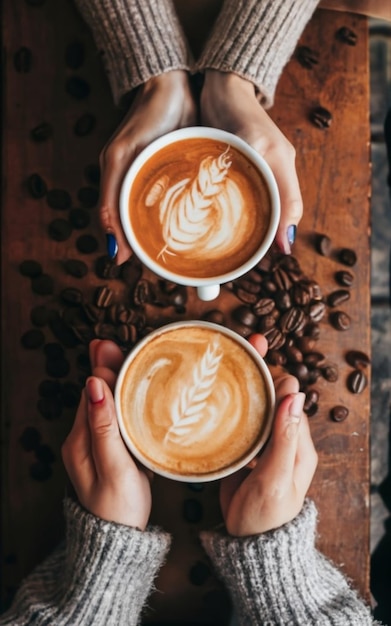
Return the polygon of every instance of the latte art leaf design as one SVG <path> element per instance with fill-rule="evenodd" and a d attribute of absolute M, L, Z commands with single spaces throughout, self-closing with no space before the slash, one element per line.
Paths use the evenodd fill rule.
<path fill-rule="evenodd" d="M 186 444 L 186 437 L 192 435 L 196 426 L 205 415 L 205 410 L 207 407 L 207 400 L 212 393 L 221 359 L 223 355 L 218 342 L 215 342 L 211 345 L 209 344 L 201 359 L 195 365 L 192 372 L 192 382 L 184 387 L 174 403 L 171 412 L 171 418 L 172 424 L 166 434 L 165 440 L 170 440 L 174 441 L 180 439 L 180 444 Z"/>

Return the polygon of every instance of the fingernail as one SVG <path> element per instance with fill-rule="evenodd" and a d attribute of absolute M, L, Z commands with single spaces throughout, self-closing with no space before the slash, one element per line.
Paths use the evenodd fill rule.
<path fill-rule="evenodd" d="M 303 392 L 299 392 L 292 395 L 292 401 L 289 410 L 289 414 L 292 419 L 293 417 L 295 421 L 299 421 L 301 418 L 303 410 L 305 398 L 305 394 Z"/>
<path fill-rule="evenodd" d="M 102 381 L 98 378 L 92 377 L 87 380 L 86 385 L 89 401 L 93 404 L 98 404 L 104 400 L 104 391 Z"/>
<path fill-rule="evenodd" d="M 117 241 L 113 233 L 106 233 L 106 237 L 107 253 L 110 258 L 110 259 L 114 259 L 116 256 L 118 252 L 118 246 Z"/>
<path fill-rule="evenodd" d="M 290 225 L 287 229 L 287 238 L 290 245 L 291 245 L 295 242 L 297 229 L 296 225 Z"/>

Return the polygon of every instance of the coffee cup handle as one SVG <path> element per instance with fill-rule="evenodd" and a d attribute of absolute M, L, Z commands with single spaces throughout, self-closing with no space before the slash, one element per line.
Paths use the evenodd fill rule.
<path fill-rule="evenodd" d="M 208 301 L 213 300 L 218 297 L 218 296 L 220 292 L 220 285 L 216 284 L 212 284 L 214 285 L 202 285 L 197 287 L 197 293 L 199 298 L 204 301 Z"/>

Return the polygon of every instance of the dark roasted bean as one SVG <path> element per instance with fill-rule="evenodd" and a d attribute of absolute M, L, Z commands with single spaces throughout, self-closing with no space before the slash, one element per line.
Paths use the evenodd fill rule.
<path fill-rule="evenodd" d="M 79 252 L 86 254 L 94 253 L 98 248 L 98 241 L 93 235 L 89 235 L 85 234 L 77 238 L 76 242 L 76 246 Z"/>
<path fill-rule="evenodd" d="M 18 73 L 27 73 L 31 72 L 33 57 L 30 49 L 24 46 L 23 46 L 17 50 L 14 55 L 13 59 L 15 68 Z"/>
<path fill-rule="evenodd" d="M 75 208 L 70 210 L 69 215 L 69 221 L 72 226 L 76 229 L 81 229 L 85 228 L 89 225 L 90 221 L 90 214 L 87 210 L 79 208 Z"/>
<path fill-rule="evenodd" d="M 292 282 L 288 274 L 281 268 L 277 268 L 279 269 L 276 269 L 273 275 L 273 279 L 279 290 L 283 291 L 287 291 L 291 288 Z"/>
<path fill-rule="evenodd" d="M 106 286 L 101 286 L 96 289 L 95 296 L 95 305 L 99 308 L 106 308 L 110 306 L 113 300 L 114 294 L 110 288 Z"/>
<path fill-rule="evenodd" d="M 90 209 L 96 206 L 99 198 L 99 190 L 94 187 L 83 187 L 78 190 L 77 197 L 83 207 Z"/>
<path fill-rule="evenodd" d="M 357 260 L 357 256 L 355 251 L 351 249 L 347 248 L 344 248 L 340 250 L 338 254 L 338 258 L 340 262 L 347 266 L 352 267 L 356 264 Z"/>
<path fill-rule="evenodd" d="M 33 308 L 30 313 L 30 319 L 34 326 L 42 327 L 46 325 L 49 321 L 51 316 L 51 311 L 45 306 L 41 305 Z"/>
<path fill-rule="evenodd" d="M 107 339 L 115 341 L 117 337 L 116 328 L 112 324 L 102 323 L 97 323 L 94 327 L 94 331 L 97 338 L 102 339 Z"/>
<path fill-rule="evenodd" d="M 35 199 L 39 199 L 44 197 L 47 192 L 47 186 L 43 178 L 37 173 L 33 173 L 28 177 L 27 182 L 27 188 L 31 197 Z"/>
<path fill-rule="evenodd" d="M 255 304 L 254 303 L 253 310 L 256 315 L 261 316 L 269 314 L 275 307 L 275 303 L 273 299 L 271 298 L 261 298 Z"/>
<path fill-rule="evenodd" d="M 120 277 L 128 287 L 132 290 L 140 279 L 142 274 L 142 267 L 140 263 L 139 263 L 134 256 L 132 259 L 126 262 L 120 266 Z M 175 289 L 178 286 L 174 283 L 172 283 Z M 162 283 L 159 283 L 160 289 L 162 289 Z M 167 283 L 170 281 L 161 281 Z M 162 290 L 168 293 L 165 289 Z"/>
<path fill-rule="evenodd" d="M 342 42 L 351 46 L 355 46 L 358 38 L 356 33 L 348 27 L 344 26 L 337 30 L 336 35 L 337 39 Z"/>
<path fill-rule="evenodd" d="M 232 314 L 234 318 L 242 324 L 251 328 L 255 328 L 258 320 L 257 316 L 252 312 L 252 310 L 244 305 L 235 308 Z"/>
<path fill-rule="evenodd" d="M 254 283 L 261 284 L 262 282 L 262 277 L 259 271 L 258 271 L 254 268 L 241 277 L 244 278 Z"/>
<path fill-rule="evenodd" d="M 38 445 L 34 452 L 36 457 L 38 461 L 49 464 L 54 462 L 56 459 L 55 455 L 53 451 L 48 444 L 41 444 L 39 445 Z"/>
<path fill-rule="evenodd" d="M 129 343 L 133 344 L 137 342 L 138 336 L 137 329 L 134 324 L 120 324 L 117 329 L 118 339 L 123 343 Z"/>
<path fill-rule="evenodd" d="M 280 365 L 285 365 L 287 358 L 285 354 L 277 350 L 269 350 L 266 356 L 267 362 L 273 365 L 279 366 Z"/>
<path fill-rule="evenodd" d="M 52 135 L 53 130 L 51 124 L 46 122 L 42 122 L 42 123 L 33 128 L 30 133 L 31 138 L 36 142 L 40 143 L 45 141 L 49 139 Z"/>
<path fill-rule="evenodd" d="M 324 378 L 326 380 L 329 382 L 334 382 L 338 381 L 339 373 L 337 365 L 333 364 L 327 364 L 321 368 L 321 371 Z"/>
<path fill-rule="evenodd" d="M 314 281 L 308 280 L 304 283 L 308 288 L 310 293 L 311 300 L 313 300 L 317 301 L 322 300 L 322 295 L 321 290 L 319 284 Z"/>
<path fill-rule="evenodd" d="M 306 414 L 308 418 L 310 418 L 314 416 L 318 411 L 318 409 L 319 407 L 317 403 L 314 403 L 307 409 Z"/>
<path fill-rule="evenodd" d="M 311 337 L 305 336 L 301 337 L 297 337 L 296 342 L 297 347 L 301 350 L 303 354 L 306 354 L 312 352 L 315 346 L 316 342 L 316 340 Z"/>
<path fill-rule="evenodd" d="M 271 350 L 278 350 L 284 345 L 285 341 L 285 337 L 283 333 L 279 329 L 275 328 L 270 328 L 263 333 L 266 338 L 268 343 L 268 348 Z"/>
<path fill-rule="evenodd" d="M 67 287 L 61 291 L 60 296 L 63 301 L 67 304 L 71 306 L 77 306 L 81 304 L 83 300 L 83 294 L 79 289 L 71 287 Z"/>
<path fill-rule="evenodd" d="M 45 338 L 43 332 L 38 329 L 32 329 L 27 331 L 23 334 L 21 338 L 21 342 L 24 348 L 29 349 L 36 349 L 40 347 L 44 344 Z"/>
<path fill-rule="evenodd" d="M 250 280 L 246 278 L 242 277 L 234 282 L 237 289 L 242 289 L 247 292 L 251 294 L 259 294 L 261 290 L 261 284 Z"/>
<path fill-rule="evenodd" d="M 238 287 L 234 283 L 234 291 L 239 300 L 240 300 L 244 303 L 250 305 L 254 305 L 258 300 L 259 296 L 256 294 L 250 293 L 242 288 Z"/>
<path fill-rule="evenodd" d="M 297 307 L 293 307 L 282 315 L 279 321 L 280 326 L 281 330 L 285 333 L 293 333 L 298 329 L 303 327 L 305 323 L 305 316 L 304 312 L 301 308 Z"/>
<path fill-rule="evenodd" d="M 350 299 L 350 293 L 348 290 L 344 289 L 340 289 L 333 292 L 328 295 L 327 302 L 330 307 L 335 307 Z"/>
<path fill-rule="evenodd" d="M 19 270 L 22 275 L 31 278 L 39 277 L 42 273 L 42 267 L 40 263 L 34 260 L 23 260 L 19 266 Z"/>
<path fill-rule="evenodd" d="M 76 278 L 82 278 L 87 275 L 88 269 L 87 265 L 82 261 L 75 259 L 68 259 L 63 263 L 66 273 Z"/>
<path fill-rule="evenodd" d="M 65 52 L 65 62 L 68 67 L 73 70 L 77 70 L 83 65 L 85 56 L 85 50 L 83 42 L 76 40 L 67 45 Z"/>
<path fill-rule="evenodd" d="M 311 110 L 310 115 L 310 119 L 314 125 L 320 129 L 325 129 L 329 128 L 332 122 L 332 116 L 329 110 L 321 106 L 319 106 Z"/>
<path fill-rule="evenodd" d="M 308 311 L 309 315 L 313 322 L 314 321 L 319 322 L 324 316 L 326 310 L 326 306 L 324 302 L 320 301 L 314 301 L 309 305 L 309 309 Z"/>
<path fill-rule="evenodd" d="M 72 203 L 71 197 L 69 193 L 65 190 L 61 189 L 52 189 L 47 192 L 46 199 L 48 205 L 52 208 L 58 210 L 66 210 L 70 208 Z"/>
<path fill-rule="evenodd" d="M 115 262 L 106 255 L 98 257 L 95 263 L 95 272 L 98 277 L 103 279 L 107 279 L 119 278 L 121 270 L 120 266 L 117 266 Z"/>
<path fill-rule="evenodd" d="M 293 303 L 299 306 L 304 306 L 309 304 L 311 298 L 309 286 L 305 285 L 299 282 L 293 286 L 292 291 L 292 299 Z"/>
<path fill-rule="evenodd" d="M 263 281 L 262 285 L 265 291 L 269 294 L 275 294 L 277 291 L 277 287 L 275 283 L 271 280 L 269 279 L 267 279 Z"/>
<path fill-rule="evenodd" d="M 276 323 L 275 319 L 273 315 L 269 314 L 270 315 L 265 315 L 260 317 L 258 325 L 258 331 L 262 333 L 266 332 L 268 330 L 276 327 Z"/>
<path fill-rule="evenodd" d="M 56 398 L 60 394 L 62 387 L 61 383 L 56 380 L 47 379 L 40 382 L 38 389 L 39 396 L 45 398 Z"/>
<path fill-rule="evenodd" d="M 225 323 L 225 316 L 224 314 L 221 310 L 215 309 L 208 311 L 202 316 L 202 320 L 222 325 L 226 324 Z"/>
<path fill-rule="evenodd" d="M 39 431 L 34 427 L 26 427 L 19 438 L 19 442 L 22 448 L 27 452 L 33 451 L 40 443 L 41 439 L 41 435 Z"/>
<path fill-rule="evenodd" d="M 306 395 L 304 405 L 304 412 L 308 413 L 307 412 L 313 404 L 317 404 L 319 399 L 319 392 L 315 389 L 309 389 L 306 393 Z"/>
<path fill-rule="evenodd" d="M 51 276 L 46 274 L 42 274 L 38 276 L 31 279 L 31 284 L 33 292 L 39 295 L 51 295 L 54 290 L 54 282 Z"/>
<path fill-rule="evenodd" d="M 62 345 L 58 343 L 52 342 L 44 345 L 43 351 L 44 353 L 47 358 L 58 358 L 64 356 L 64 349 Z"/>
<path fill-rule="evenodd" d="M 292 304 L 291 297 L 288 291 L 280 290 L 275 293 L 275 294 L 274 298 L 276 307 L 281 311 L 286 311 L 291 308 Z"/>
<path fill-rule="evenodd" d="M 307 366 L 303 363 L 290 363 L 288 367 L 290 373 L 298 379 L 301 384 L 305 384 L 307 381 L 309 372 Z"/>
<path fill-rule="evenodd" d="M 342 311 L 336 311 L 330 314 L 330 321 L 336 330 L 341 331 L 345 331 L 349 329 L 351 324 L 350 318 L 348 314 Z"/>
<path fill-rule="evenodd" d="M 96 123 L 96 119 L 94 115 L 90 113 L 84 113 L 75 123 L 74 128 L 74 132 L 77 136 L 82 137 L 87 135 L 91 133 L 95 127 Z"/>
<path fill-rule="evenodd" d="M 307 384 L 310 385 L 316 383 L 316 382 L 321 375 L 321 370 L 318 368 L 317 367 L 309 369 L 307 381 Z"/>
<path fill-rule="evenodd" d="M 152 303 L 154 299 L 154 291 L 152 283 L 148 280 L 142 279 L 137 284 L 134 290 L 133 299 L 135 304 L 138 306 L 145 304 Z"/>
<path fill-rule="evenodd" d="M 305 329 L 305 336 L 307 336 L 312 338 L 316 340 L 319 339 L 320 335 L 320 328 L 318 323 L 313 321 L 308 323 L 307 322 Z"/>
<path fill-rule="evenodd" d="M 69 348 L 73 348 L 77 346 L 79 342 L 74 333 L 72 329 L 64 320 L 60 319 L 55 319 L 50 322 L 50 327 L 53 333 L 56 338 L 64 347 Z"/>
<path fill-rule="evenodd" d="M 88 97 L 90 93 L 90 86 L 88 82 L 84 79 L 78 76 L 72 76 L 67 79 L 65 87 L 68 94 L 79 101 Z"/>
<path fill-rule="evenodd" d="M 183 516 L 186 521 L 190 523 L 197 523 L 201 521 L 203 516 L 203 507 L 200 501 L 191 498 L 184 500 L 183 507 Z"/>
<path fill-rule="evenodd" d="M 90 323 L 94 324 L 99 322 L 102 321 L 102 315 L 103 311 L 99 309 L 95 306 L 85 301 L 82 305 L 81 309 L 84 315 L 86 320 Z"/>
<path fill-rule="evenodd" d="M 288 360 L 288 361 L 293 362 L 302 362 L 303 360 L 303 355 L 301 351 L 294 345 L 290 345 L 292 346 L 287 346 L 285 349 L 285 353 Z"/>
<path fill-rule="evenodd" d="M 309 46 L 298 46 L 296 53 L 296 57 L 300 64 L 307 69 L 311 69 L 318 64 L 319 60 L 319 56 L 317 52 L 308 47 Z"/>
<path fill-rule="evenodd" d="M 361 393 L 367 386 L 368 380 L 363 370 L 357 369 L 352 371 L 349 375 L 347 380 L 347 384 L 348 388 L 352 393 L 357 394 Z"/>
<path fill-rule="evenodd" d="M 48 234 L 51 239 L 59 242 L 66 241 L 71 236 L 72 232 L 72 225 L 68 221 L 58 218 L 60 219 L 55 219 L 51 221 L 48 225 Z"/>
<path fill-rule="evenodd" d="M 29 472 L 31 478 L 39 482 L 43 482 L 51 478 L 53 471 L 51 465 L 40 461 L 36 461 L 30 465 Z M 31 2 L 31 0 L 28 1 Z"/>
<path fill-rule="evenodd" d="M 320 367 L 324 366 L 326 359 L 325 355 L 319 352 L 310 352 L 304 355 L 304 361 L 309 368 L 313 368 Z"/>
<path fill-rule="evenodd" d="M 56 378 L 60 378 L 68 376 L 70 370 L 70 366 L 69 361 L 65 358 L 61 358 L 54 359 L 48 359 L 46 363 L 46 371 L 48 375 Z"/>
<path fill-rule="evenodd" d="M 318 252 L 322 255 L 326 257 L 330 256 L 331 248 L 331 240 L 328 236 L 324 234 L 321 234 L 317 236 L 316 243 L 316 247 Z"/>
<path fill-rule="evenodd" d="M 272 269 L 273 260 L 271 256 L 270 255 L 266 255 L 260 260 L 256 266 L 257 269 L 262 272 L 267 273 Z"/>
<path fill-rule="evenodd" d="M 345 420 L 348 416 L 349 412 L 348 408 L 342 405 L 338 405 L 333 407 L 330 411 L 330 416 L 333 421 L 337 422 L 341 422 Z"/>
<path fill-rule="evenodd" d="M 94 339 L 94 333 L 90 326 L 82 323 L 82 322 L 75 320 L 70 323 L 71 328 L 75 336 L 82 344 L 87 345 Z"/>
<path fill-rule="evenodd" d="M 368 355 L 362 351 L 356 350 L 351 350 L 347 352 L 345 359 L 346 358 L 347 363 L 356 369 L 364 369 L 370 365 L 371 361 Z"/>
<path fill-rule="evenodd" d="M 185 311 L 184 305 L 186 304 L 187 300 L 187 292 L 185 287 L 178 287 L 178 289 L 171 293 L 169 297 L 169 301 L 170 305 L 174 306 L 178 313 L 184 313 Z M 155 296 L 154 297 L 155 300 Z"/>

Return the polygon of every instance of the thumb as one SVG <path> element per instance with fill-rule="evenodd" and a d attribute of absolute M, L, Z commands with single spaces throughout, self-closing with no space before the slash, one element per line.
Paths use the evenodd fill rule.
<path fill-rule="evenodd" d="M 86 387 L 88 398 L 88 418 L 91 437 L 91 442 L 92 452 L 98 477 L 103 478 L 109 478 L 116 474 L 129 464 L 131 458 L 123 441 L 119 430 L 113 396 L 107 384 L 101 379 L 97 377 L 89 377 L 86 382 Z"/>

